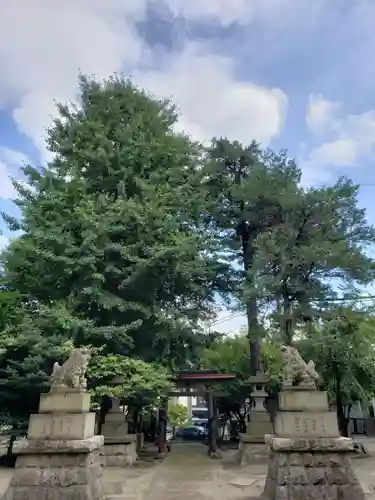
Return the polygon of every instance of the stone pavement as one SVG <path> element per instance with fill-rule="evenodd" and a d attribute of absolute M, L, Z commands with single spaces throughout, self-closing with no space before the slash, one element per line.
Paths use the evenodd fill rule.
<path fill-rule="evenodd" d="M 109 500 L 246 500 L 258 499 L 263 490 L 266 472 L 266 465 L 262 464 L 240 467 L 235 464 L 235 450 L 225 452 L 223 460 L 210 460 L 207 456 L 207 449 L 204 445 L 196 443 L 176 443 L 167 458 L 160 464 L 150 468 L 139 467 L 125 468 L 109 468 L 104 470 L 104 480 Z M 369 500 L 375 500 L 375 453 L 370 457 L 353 459 L 354 468 Z M 6 489 L 12 474 L 12 469 L 0 469 L 0 498 Z"/>

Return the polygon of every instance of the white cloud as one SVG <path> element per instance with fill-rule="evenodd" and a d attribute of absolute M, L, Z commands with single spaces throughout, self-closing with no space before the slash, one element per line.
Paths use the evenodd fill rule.
<path fill-rule="evenodd" d="M 9 243 L 9 238 L 5 237 L 4 235 L 0 235 L 0 251 L 4 249 Z"/>
<path fill-rule="evenodd" d="M 18 151 L 8 148 L 9 147 L 0 146 L 0 176 L 1 180 L 0 187 L 0 198 L 11 198 L 15 195 L 15 191 L 11 181 L 11 177 L 19 177 L 18 173 L 20 166 L 25 165 L 30 163 L 30 159 L 24 154 Z"/>
<path fill-rule="evenodd" d="M 38 148 L 43 152 L 45 129 L 55 111 L 53 99 L 65 100 L 75 96 L 78 70 L 87 73 L 94 73 L 100 78 L 120 70 L 125 66 L 138 62 L 142 53 L 142 44 L 135 31 L 134 21 L 144 13 L 144 2 L 113 0 L 102 2 L 98 0 L 69 0 L 62 2 L 55 0 L 39 0 L 33 3 L 26 0 L 6 0 L 2 4 L 0 20 L 0 63 L 2 78 L 0 84 L 0 102 L 3 106 L 17 103 L 12 114 L 20 131 L 32 138 Z"/>
<path fill-rule="evenodd" d="M 135 77 L 137 82 L 150 89 L 158 96 L 172 98 L 177 104 L 182 114 L 179 127 L 191 133 L 196 139 L 209 140 L 214 136 L 221 135 L 247 143 L 255 139 L 265 144 L 278 135 L 282 129 L 287 103 L 287 96 L 279 89 L 269 89 L 249 83 L 236 80 L 231 59 L 204 52 L 204 47 L 191 43 L 179 57 L 167 61 L 164 67 L 155 71 L 144 72 L 136 72 Z"/>
<path fill-rule="evenodd" d="M 136 30 L 136 22 L 145 18 L 147 0 L 108 0 L 104 3 L 100 0 L 39 0 L 35 3 L 27 0 L 6 0 L 2 6 L 0 20 L 0 65 L 2 77 L 0 84 L 0 105 L 12 108 L 14 119 L 20 132 L 31 138 L 44 159 L 48 158 L 45 148 L 45 130 L 55 112 L 54 100 L 65 101 L 76 97 L 78 70 L 102 78 L 119 71 L 136 75 L 138 82 L 146 86 L 159 95 L 167 95 L 176 98 L 183 114 L 181 126 L 196 137 L 206 139 L 219 133 L 245 141 L 258 139 L 266 143 L 281 131 L 287 100 L 282 90 L 264 88 L 248 82 L 238 82 L 231 59 L 220 57 L 209 52 L 205 45 L 186 47 L 182 54 L 175 54 L 169 58 L 165 55 L 157 60 L 153 59 L 152 51 L 144 44 Z M 201 5 L 195 15 L 206 16 L 207 10 L 219 8 L 220 12 L 229 12 L 222 1 L 211 0 L 202 8 L 203 2 L 183 2 L 168 0 L 169 5 L 181 9 L 188 16 L 192 5 Z M 243 8 L 247 9 L 247 0 L 236 0 L 229 9 L 239 18 Z M 139 71 L 140 65 L 144 68 L 149 61 L 159 68 L 151 72 Z M 257 2 L 257 9 L 262 11 L 261 2 Z"/>
<path fill-rule="evenodd" d="M 330 101 L 331 100 L 326 99 L 320 94 L 310 94 L 309 99 L 308 106 L 306 116 L 306 121 L 308 128 L 312 131 L 316 133 L 322 132 L 326 126 L 329 126 L 334 118 L 336 113 L 340 107 L 339 103 Z"/>
<path fill-rule="evenodd" d="M 319 11 L 326 4 L 326 0 L 315 0 L 315 3 L 308 0 L 214 0 L 197 1 L 199 0 L 165 0 L 165 2 L 175 16 L 181 16 L 193 21 L 201 21 L 218 23 L 225 27 L 235 22 L 245 25 L 252 21 L 273 21 L 280 25 L 303 16 L 307 20 L 311 20 L 315 13 Z"/>
<path fill-rule="evenodd" d="M 319 165 L 329 165 L 337 167 L 344 167 L 353 165 L 356 161 L 359 155 L 359 144 L 353 138 L 343 138 L 328 142 L 327 142 L 318 147 L 313 149 L 310 154 L 309 159 L 312 164 Z"/>
<path fill-rule="evenodd" d="M 345 114 L 342 103 L 330 101 L 322 96 L 310 96 L 306 117 L 306 121 L 309 129 L 320 136 L 324 136 L 326 140 L 311 150 L 307 158 L 302 164 L 305 176 L 310 182 L 319 181 L 328 181 L 336 169 L 342 167 L 355 167 L 364 158 L 371 153 L 375 145 L 375 110 L 371 110 L 357 114 Z"/>

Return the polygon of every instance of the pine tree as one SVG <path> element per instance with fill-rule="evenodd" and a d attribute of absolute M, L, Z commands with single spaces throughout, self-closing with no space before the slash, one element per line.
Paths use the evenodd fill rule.
<path fill-rule="evenodd" d="M 285 150 L 278 153 L 263 150 L 254 142 L 245 147 L 236 141 L 232 143 L 225 139 L 213 140 L 205 168 L 205 185 L 210 203 L 210 214 L 206 217 L 221 241 L 224 255 L 232 265 L 232 281 L 240 307 L 245 309 L 248 327 L 247 335 L 250 343 L 251 372 L 255 374 L 260 368 L 260 341 L 262 330 L 259 320 L 259 298 L 256 293 L 248 293 L 255 285 L 253 269 L 259 236 L 280 224 L 282 210 L 291 203 L 297 192 L 301 174 L 294 162 L 289 160 Z"/>
<path fill-rule="evenodd" d="M 281 321 L 281 333 L 283 341 L 290 344 L 293 338 L 294 328 L 297 322 L 302 320 L 311 324 L 319 309 L 323 309 L 332 298 L 336 298 L 340 286 L 346 295 L 351 294 L 355 296 L 358 291 L 358 286 L 369 283 L 374 277 L 375 261 L 365 253 L 368 246 L 375 242 L 375 229 L 367 223 L 365 210 L 359 208 L 357 203 L 358 187 L 348 180 L 342 179 L 330 187 L 301 189 L 281 207 L 279 224 L 262 233 L 257 239 L 255 256 L 251 270 L 251 280 L 252 286 L 247 288 L 247 293 L 260 299 L 264 304 L 273 308 L 276 313 L 277 321 Z"/>

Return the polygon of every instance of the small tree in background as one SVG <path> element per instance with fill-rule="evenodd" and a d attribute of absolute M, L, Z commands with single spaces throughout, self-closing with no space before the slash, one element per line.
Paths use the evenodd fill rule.
<path fill-rule="evenodd" d="M 373 316 L 357 311 L 339 308 L 329 311 L 334 318 L 312 329 L 308 336 L 297 343 L 305 360 L 311 359 L 315 362 L 317 371 L 321 377 L 322 388 L 328 391 L 331 402 L 336 408 L 340 432 L 344 436 L 348 436 L 348 424 L 352 405 L 358 402 L 368 404 L 369 398 L 375 385 L 375 325 Z"/>
<path fill-rule="evenodd" d="M 188 408 L 184 405 L 176 403 L 171 403 L 173 404 L 169 404 L 168 411 L 168 423 L 174 427 L 180 427 L 188 423 Z"/>

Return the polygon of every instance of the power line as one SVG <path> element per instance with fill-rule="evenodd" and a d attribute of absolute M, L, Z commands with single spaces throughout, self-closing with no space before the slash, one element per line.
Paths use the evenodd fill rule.
<path fill-rule="evenodd" d="M 314 301 L 311 302 L 318 302 L 326 304 L 330 304 L 342 302 L 358 302 L 375 301 L 375 295 L 369 295 L 365 296 L 352 298 L 347 297 L 333 298 L 328 300 Z M 241 316 L 245 316 L 245 312 L 239 312 L 227 316 L 211 323 L 210 323 L 209 327 L 217 326 L 224 323 Z"/>

